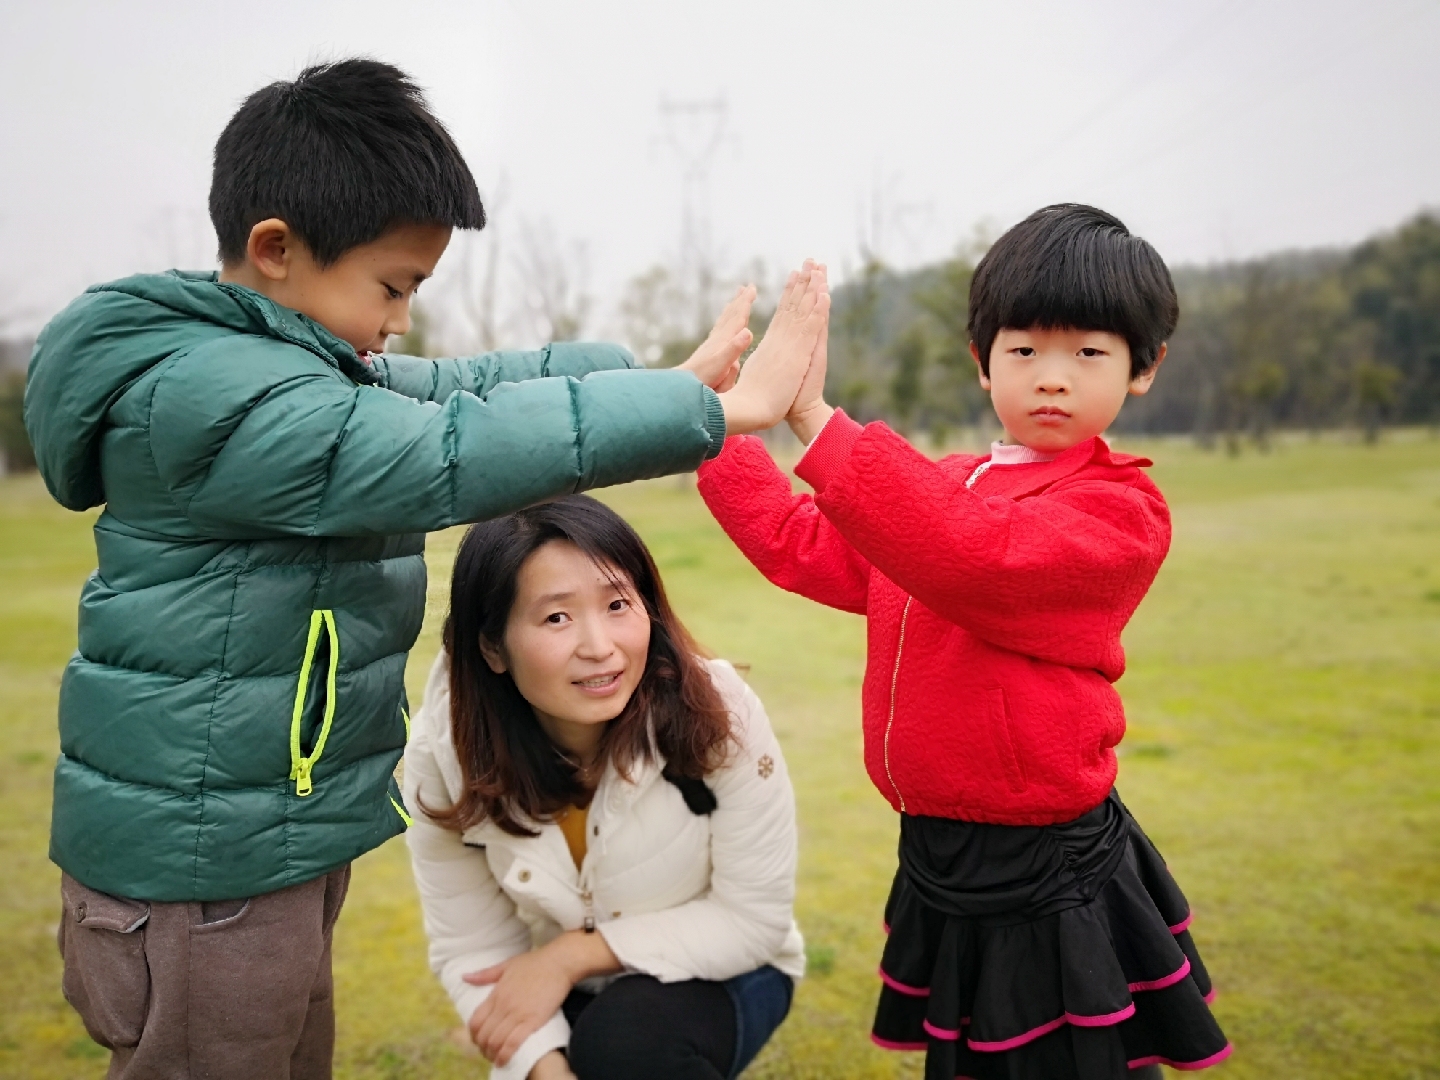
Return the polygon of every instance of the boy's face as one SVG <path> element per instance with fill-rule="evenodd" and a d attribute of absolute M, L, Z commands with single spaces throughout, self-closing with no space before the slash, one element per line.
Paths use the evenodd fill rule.
<path fill-rule="evenodd" d="M 989 375 L 980 372 L 980 383 L 991 395 L 993 407 L 1010 438 L 1036 451 L 1059 453 L 1105 431 L 1115 419 L 1127 395 L 1147 393 L 1166 348 L 1162 345 L 1156 363 L 1134 379 L 1130 378 L 1131 352 L 1125 339 L 1110 332 L 1039 328 L 1026 330 L 1002 329 L 994 340 L 989 359 Z M 978 364 L 978 351 L 972 342 L 971 351 Z"/>
<path fill-rule="evenodd" d="M 252 228 L 245 263 L 222 269 L 221 280 L 241 283 L 315 320 L 359 351 L 382 352 L 389 336 L 406 334 L 410 327 L 410 304 L 418 285 L 432 274 L 452 235 L 448 225 L 396 224 L 375 240 L 346 251 L 338 260 L 323 269 L 287 224 L 279 219 L 266 219 Z"/>

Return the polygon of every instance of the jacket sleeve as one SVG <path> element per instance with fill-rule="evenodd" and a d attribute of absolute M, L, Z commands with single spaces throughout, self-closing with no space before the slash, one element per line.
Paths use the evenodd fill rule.
<path fill-rule="evenodd" d="M 464 845 L 460 834 L 432 823 L 422 808 L 443 809 L 453 803 L 436 761 L 434 746 L 448 722 L 448 691 L 445 686 L 446 670 L 443 651 L 431 669 L 424 703 L 412 719 L 412 732 L 405 751 L 404 798 L 414 820 L 406 834 L 428 942 L 430 966 L 451 998 L 463 1022 L 467 1022 L 494 988 L 464 983 L 463 976 L 532 949 L 530 932 L 492 874 L 484 852 Z M 525 1080 L 536 1061 L 550 1050 L 568 1046 L 570 1030 L 564 1015 L 558 1012 L 526 1040 L 505 1067 L 494 1067 L 490 1074 L 496 1080 Z"/>
<path fill-rule="evenodd" d="M 870 564 L 818 509 L 812 496 L 793 494 L 788 478 L 780 471 L 758 437 L 728 438 L 720 455 L 700 467 L 698 488 L 710 511 L 733 542 L 769 581 L 780 587 L 826 605 L 857 614 L 866 612 Z"/>
<path fill-rule="evenodd" d="M 597 371 L 635 368 L 635 361 L 629 351 L 617 345 L 602 343 L 561 342 L 530 351 L 499 351 L 463 358 L 426 359 L 397 354 L 385 354 L 373 358 L 372 365 L 382 386 L 412 399 L 425 402 L 445 402 L 454 392 L 461 391 L 483 397 L 501 383 L 519 382 L 548 377 L 582 378 Z"/>
<path fill-rule="evenodd" d="M 740 730 L 740 745 L 728 763 L 708 779 L 719 805 L 711 816 L 711 883 L 707 895 L 668 909 L 604 922 L 598 929 L 620 961 L 630 970 L 647 973 L 665 983 L 690 979 L 725 980 L 757 968 L 773 959 L 792 930 L 797 851 L 794 797 L 783 755 L 759 699 L 728 664 L 713 662 L 709 665 Z"/>
<path fill-rule="evenodd" d="M 882 573 L 932 611 L 1000 647 L 1069 666 L 1114 670 L 1119 633 L 1153 580 L 1169 545 L 1169 515 L 1159 494 L 1137 486 L 1138 471 L 1124 483 L 1092 474 L 1059 481 L 1041 495 L 1027 499 L 985 498 L 966 487 L 964 478 L 947 472 L 881 423 L 859 426 L 839 412 L 812 445 L 797 471 L 818 488 L 817 503 L 826 518 Z"/>
<path fill-rule="evenodd" d="M 203 534 L 218 539 L 255 539 L 273 536 L 356 536 L 431 531 L 503 514 L 549 497 L 693 469 L 723 441 L 724 415 L 717 396 L 684 371 L 619 370 L 496 384 L 485 396 L 455 391 L 441 403 L 421 402 L 378 386 L 358 386 L 292 347 L 267 344 L 237 358 L 227 351 L 203 346 L 158 376 L 150 400 L 149 435 L 157 471 L 177 506 Z"/>

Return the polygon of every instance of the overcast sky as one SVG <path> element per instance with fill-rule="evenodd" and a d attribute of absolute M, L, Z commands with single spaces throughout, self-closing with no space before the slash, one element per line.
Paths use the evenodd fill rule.
<path fill-rule="evenodd" d="M 726 130 L 711 163 L 708 208 L 723 261 L 789 265 L 810 254 L 854 266 L 862 239 L 897 266 L 942 258 L 982 222 L 994 231 L 1049 201 L 1090 201 L 1117 213 L 1175 263 L 1231 259 L 1282 248 L 1348 243 L 1440 202 L 1440 5 L 1433 0 L 1129 2 L 655 2 L 376 2 L 372 0 L 38 3 L 0 0 L 0 289 L 0 320 L 35 326 L 86 285 L 142 269 L 208 264 L 213 242 L 204 213 L 213 140 L 245 94 L 314 60 L 364 52 L 400 64 L 423 85 L 464 151 L 487 197 L 504 191 L 497 222 L 513 236 L 522 219 L 581 249 L 602 332 L 623 282 L 677 249 L 683 166 L 669 137 L 700 139 L 714 114 L 666 123 L 660 103 L 724 99 Z"/>

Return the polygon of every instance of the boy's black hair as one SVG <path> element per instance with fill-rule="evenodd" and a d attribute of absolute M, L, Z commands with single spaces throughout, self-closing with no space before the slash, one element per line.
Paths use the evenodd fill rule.
<path fill-rule="evenodd" d="M 1002 235 L 978 263 L 970 285 L 968 330 L 979 355 L 982 370 L 988 377 L 990 349 L 1001 329 L 1068 328 L 1111 332 L 1125 338 L 1131 351 L 1131 378 L 1153 366 L 1160 347 L 1174 331 L 1180 313 L 1173 280 L 1163 260 L 1148 242 L 1132 234 L 1118 218 L 1094 207 L 1078 204 L 1055 204 L 1036 211 Z"/>
<path fill-rule="evenodd" d="M 252 226 L 272 216 L 288 223 L 322 267 L 332 264 L 346 251 L 373 240 L 396 223 L 423 223 L 479 230 L 486 218 L 473 176 L 447 131 L 430 111 L 419 88 L 399 68 L 369 58 L 354 58 L 307 67 L 293 82 L 275 82 L 250 95 L 224 128 L 216 144 L 209 207 L 223 263 L 232 265 L 244 259 Z"/>

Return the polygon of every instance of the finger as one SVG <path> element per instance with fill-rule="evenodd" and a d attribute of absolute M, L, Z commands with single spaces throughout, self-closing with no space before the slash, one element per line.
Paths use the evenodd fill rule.
<path fill-rule="evenodd" d="M 776 308 L 776 314 L 793 307 L 794 302 L 799 290 L 803 288 L 800 271 L 793 271 L 788 275 L 786 287 Z"/>
<path fill-rule="evenodd" d="M 750 311 L 753 305 L 755 294 L 753 286 L 746 285 L 741 288 L 722 314 L 721 319 L 717 321 L 717 329 L 723 324 L 724 328 L 727 332 L 732 332 L 748 323 Z"/>
<path fill-rule="evenodd" d="M 520 1047 L 531 1032 L 526 1030 L 526 1025 L 517 1023 L 506 1035 L 495 1056 L 495 1063 L 503 1067 L 507 1064 Z"/>
<path fill-rule="evenodd" d="M 732 366 L 750 345 L 753 339 L 753 333 L 747 328 L 743 328 L 736 332 L 726 344 L 722 353 L 728 357 L 728 362 Z"/>
<path fill-rule="evenodd" d="M 491 985 L 498 982 L 504 971 L 504 964 L 492 966 L 475 972 L 467 973 L 462 976 L 463 981 L 471 985 Z"/>
<path fill-rule="evenodd" d="M 731 367 L 724 377 L 714 389 L 718 393 L 722 393 L 727 392 L 735 386 L 738 380 L 741 366 L 738 360 Z"/>
<path fill-rule="evenodd" d="M 474 1037 L 475 1044 L 485 1053 L 487 1059 L 493 1060 L 495 1052 L 499 1049 L 502 1040 L 498 1036 L 502 1031 L 508 1029 L 507 1017 L 497 1008 L 488 1011 L 483 1017 L 476 1017 L 481 1021 L 475 1030 Z"/>

